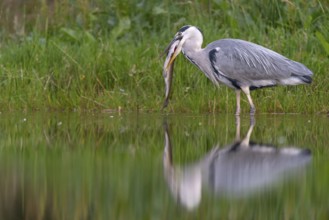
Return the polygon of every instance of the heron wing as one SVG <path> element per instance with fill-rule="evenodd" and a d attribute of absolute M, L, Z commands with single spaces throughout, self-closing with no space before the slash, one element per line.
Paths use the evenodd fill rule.
<path fill-rule="evenodd" d="M 221 74 L 225 77 L 240 83 L 252 84 L 251 82 L 255 80 L 272 80 L 274 81 L 288 78 L 294 75 L 312 75 L 312 72 L 306 68 L 303 64 L 293 61 L 271 50 L 256 44 L 242 40 L 232 39 L 221 39 L 223 40 L 216 41 L 208 45 L 207 48 L 211 64 L 214 69 L 216 74 Z"/>

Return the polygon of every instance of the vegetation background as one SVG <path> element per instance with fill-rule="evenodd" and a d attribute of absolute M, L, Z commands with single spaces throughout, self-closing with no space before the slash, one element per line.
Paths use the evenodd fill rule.
<path fill-rule="evenodd" d="M 220 38 L 239 38 L 257 43 L 274 50 L 292 59 L 303 63 L 314 72 L 314 80 L 311 86 L 282 87 L 272 88 L 252 92 L 259 113 L 283 112 L 288 113 L 329 113 L 329 92 L 328 60 L 329 54 L 329 1 L 309 0 L 252 0 L 212 0 L 191 1 L 129 0 L 1 0 L 0 7 L 0 111 L 23 110 L 70 110 L 87 111 L 91 110 L 114 111 L 160 111 L 164 96 L 164 82 L 162 76 L 162 67 L 164 59 L 159 56 L 180 27 L 187 24 L 192 24 L 203 30 L 205 45 Z M 175 67 L 174 89 L 171 103 L 166 111 L 173 112 L 235 112 L 235 95 L 230 89 L 223 86 L 216 88 L 200 71 L 180 55 Z M 247 113 L 249 109 L 245 98 L 241 109 Z"/>

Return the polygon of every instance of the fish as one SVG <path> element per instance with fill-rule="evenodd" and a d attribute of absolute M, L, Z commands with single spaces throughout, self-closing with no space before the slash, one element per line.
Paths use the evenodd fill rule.
<path fill-rule="evenodd" d="M 173 40 L 166 49 L 164 53 L 165 54 L 167 54 L 166 59 L 164 63 L 163 70 L 163 75 L 165 83 L 165 98 L 162 109 L 166 108 L 168 106 L 170 97 L 173 77 L 174 68 L 175 58 L 175 52 L 179 43 L 179 41 L 177 41 Z"/>

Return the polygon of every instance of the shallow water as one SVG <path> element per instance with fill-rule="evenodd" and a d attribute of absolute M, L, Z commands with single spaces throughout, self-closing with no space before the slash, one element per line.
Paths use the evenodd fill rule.
<path fill-rule="evenodd" d="M 329 171 L 328 130 L 329 118 L 325 116 L 303 115 L 258 115 L 252 123 L 247 115 L 237 119 L 232 115 L 164 115 L 130 114 L 45 114 L 39 113 L 27 114 L 1 113 L 0 121 L 0 219 L 247 219 L 327 219 L 329 214 Z"/>

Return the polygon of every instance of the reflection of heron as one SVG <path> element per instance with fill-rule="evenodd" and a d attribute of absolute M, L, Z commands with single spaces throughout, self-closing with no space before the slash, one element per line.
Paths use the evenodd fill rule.
<path fill-rule="evenodd" d="M 312 72 L 302 64 L 289 59 L 269 49 L 253 43 L 236 39 L 224 39 L 212 42 L 204 48 L 201 48 L 203 41 L 203 36 L 200 30 L 193 26 L 188 25 L 181 28 L 176 34 L 174 38 L 165 51 L 167 55 L 164 65 L 163 75 L 165 79 L 166 87 L 164 107 L 168 105 L 172 80 L 174 61 L 177 55 L 182 51 L 185 57 L 200 69 L 213 83 L 217 85 L 221 83 L 226 85 L 231 88 L 235 89 L 237 102 L 236 113 L 238 116 L 240 113 L 240 91 L 242 90 L 247 96 L 250 107 L 250 114 L 255 114 L 255 108 L 250 94 L 250 90 L 279 85 L 289 85 L 308 84 L 312 82 Z"/>
<path fill-rule="evenodd" d="M 246 136 L 243 140 L 240 140 L 240 123 L 238 117 L 237 126 L 237 141 L 223 148 L 215 147 L 206 155 L 196 162 L 187 166 L 181 167 L 174 166 L 172 158 L 172 148 L 169 131 L 167 125 L 165 125 L 165 142 L 163 163 L 164 169 L 164 175 L 174 197 L 183 205 L 190 209 L 197 207 L 201 200 L 201 192 L 202 186 L 205 186 L 217 194 L 224 194 L 237 197 L 245 195 L 266 187 L 284 177 L 287 172 L 293 172 L 307 164 L 311 158 L 311 150 L 292 147 L 277 148 L 273 146 L 251 143 L 250 138 L 254 125 L 252 122 Z"/>

